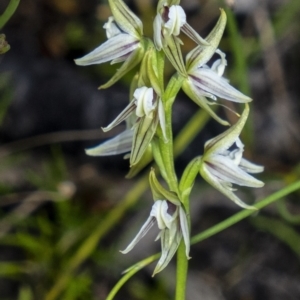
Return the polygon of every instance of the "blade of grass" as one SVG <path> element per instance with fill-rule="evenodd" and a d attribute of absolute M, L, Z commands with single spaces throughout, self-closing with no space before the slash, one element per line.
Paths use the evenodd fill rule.
<path fill-rule="evenodd" d="M 1 30 L 4 26 L 12 16 L 16 10 L 19 4 L 20 0 L 11 0 L 8 5 L 5 11 L 4 12 L 0 17 L 0 28 Z"/>
<path fill-rule="evenodd" d="M 204 240 L 217 233 L 218 233 L 242 220 L 256 212 L 257 211 L 251 210 L 244 210 L 221 222 L 199 234 L 195 236 L 191 239 L 191 243 L 194 244 Z M 253 206 L 259 210 L 276 201 L 297 190 L 300 189 L 300 181 L 298 181 L 270 195 Z"/>

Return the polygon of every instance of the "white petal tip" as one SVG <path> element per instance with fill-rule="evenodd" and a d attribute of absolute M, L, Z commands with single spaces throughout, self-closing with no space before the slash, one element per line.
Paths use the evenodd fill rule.
<path fill-rule="evenodd" d="M 103 132 L 107 132 L 111 129 L 108 127 L 101 127 L 101 128 Z"/>
<path fill-rule="evenodd" d="M 76 65 L 83 66 L 89 65 L 88 64 L 85 60 L 81 59 L 75 59 L 74 61 Z"/>

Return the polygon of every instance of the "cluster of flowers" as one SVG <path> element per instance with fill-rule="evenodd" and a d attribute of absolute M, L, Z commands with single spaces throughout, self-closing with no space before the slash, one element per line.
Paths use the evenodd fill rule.
<path fill-rule="evenodd" d="M 158 54 L 162 50 L 177 72 L 176 76 L 180 79 L 182 90 L 214 119 L 223 125 L 230 126 L 225 132 L 206 142 L 203 155 L 199 159 L 199 172 L 206 181 L 241 207 L 251 209 L 256 209 L 246 204 L 234 193 L 233 184 L 257 188 L 263 186 L 263 183 L 247 173 L 258 173 L 263 171 L 263 167 L 254 164 L 242 158 L 244 147 L 239 137 L 249 114 L 249 108 L 248 103 L 253 100 L 237 90 L 229 84 L 228 80 L 222 77 L 227 63 L 224 53 L 218 48 L 226 23 L 226 15 L 222 8 L 219 20 L 208 36 L 204 39 L 187 23 L 185 12 L 179 4 L 180 0 L 160 0 L 157 7 L 157 14 L 153 23 L 154 36 L 153 41 L 143 35 L 143 23 L 126 5 L 122 0 L 109 0 L 112 16 L 104 26 L 108 40 L 90 53 L 74 62 L 78 65 L 100 64 L 111 60 L 111 64 L 123 62 L 121 66 L 110 80 L 99 88 L 109 88 L 126 73 L 139 64 L 140 68 L 138 75 L 133 79 L 131 100 L 122 112 L 103 130 L 107 132 L 125 120 L 127 124 L 127 128 L 124 132 L 92 149 L 86 151 L 88 155 L 101 156 L 112 155 L 130 152 L 130 168 L 138 168 L 144 165 L 143 161 L 151 147 L 153 140 L 159 129 L 165 143 L 168 143 L 167 126 L 165 118 L 165 104 L 163 78 L 159 67 Z M 177 194 L 162 187 L 151 169 L 150 176 L 150 186 L 153 194 L 154 204 L 148 219 L 132 242 L 122 253 L 128 253 L 156 222 L 160 232 L 158 237 L 161 241 L 162 252 L 161 257 L 153 273 L 159 273 L 169 262 L 175 253 L 183 237 L 185 243 L 187 259 L 189 256 L 190 243 L 189 238 L 189 229 L 186 212 Z M 222 98 L 234 102 L 245 103 L 245 108 L 236 124 L 232 126 L 225 120 L 221 119 L 210 107 L 218 98 Z M 195 42 L 196 46 L 193 50 L 189 52 L 184 61 L 181 50 L 182 41 L 178 38 L 181 31 Z M 209 66 L 207 64 L 215 53 L 220 57 Z"/>

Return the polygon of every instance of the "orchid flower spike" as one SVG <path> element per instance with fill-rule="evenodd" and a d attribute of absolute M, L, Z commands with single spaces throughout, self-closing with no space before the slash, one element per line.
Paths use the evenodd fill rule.
<path fill-rule="evenodd" d="M 227 63 L 225 55 L 218 47 L 226 25 L 226 13 L 221 8 L 221 14 L 217 23 L 209 35 L 204 39 L 210 44 L 207 46 L 200 45 L 188 53 L 186 60 L 186 68 L 187 76 L 183 83 L 182 87 L 185 93 L 197 104 L 209 113 L 215 120 L 224 125 L 230 125 L 228 122 L 218 117 L 210 107 L 211 103 L 208 99 L 216 101 L 218 97 L 234 102 L 245 103 L 252 101 L 251 98 L 243 94 L 229 84 L 227 79 L 222 77 Z M 218 54 L 221 57 L 213 63 L 211 67 L 205 64 L 213 57 L 214 53 Z"/>
<path fill-rule="evenodd" d="M 154 197 L 160 196 L 162 197 L 169 196 L 169 200 L 154 199 L 154 203 L 151 210 L 150 215 L 140 230 L 132 241 L 125 250 L 121 251 L 121 253 L 125 254 L 132 250 L 135 246 L 147 233 L 155 223 L 160 231 L 156 239 L 156 240 L 161 239 L 161 245 L 162 253 L 153 273 L 153 276 L 163 270 L 168 264 L 176 252 L 180 243 L 182 238 L 184 239 L 186 250 L 186 255 L 189 260 L 190 241 L 188 224 L 186 214 L 181 203 L 174 194 L 166 190 L 158 183 L 153 170 L 150 173 L 150 184 Z"/>
<path fill-rule="evenodd" d="M 244 126 L 249 113 L 249 107 L 247 103 L 244 110 L 238 122 L 235 124 L 226 131 L 214 138 L 206 142 L 203 156 L 201 157 L 200 172 L 201 176 L 211 185 L 238 205 L 244 208 L 251 209 L 256 209 L 255 207 L 247 205 L 238 197 L 234 193 L 235 189 L 232 188 L 232 184 L 257 188 L 265 186 L 263 182 L 256 179 L 247 173 L 259 173 L 263 171 L 264 167 L 252 163 L 242 158 L 244 146 L 239 138 L 240 133 Z"/>
<path fill-rule="evenodd" d="M 144 54 L 145 42 L 143 35 L 143 26 L 141 21 L 127 6 L 122 0 L 110 0 L 109 3 L 113 16 L 109 17 L 108 21 L 104 26 L 108 40 L 104 43 L 88 54 L 81 58 L 74 60 L 77 65 L 85 66 L 93 64 L 99 64 L 111 61 L 111 64 L 124 62 L 122 66 L 117 71 L 115 75 L 105 84 L 99 87 L 102 88 L 108 88 L 121 78 L 126 73 L 136 66 L 141 60 Z"/>
<path fill-rule="evenodd" d="M 102 128 L 105 133 L 115 127 L 125 120 L 132 116 L 133 113 L 136 120 L 131 130 L 134 130 L 131 135 L 127 130 L 117 137 L 93 149 L 88 150 L 88 154 L 93 155 L 102 155 L 103 153 L 109 155 L 109 151 L 116 152 L 111 154 L 117 154 L 126 152 L 131 149 L 130 162 L 131 165 L 135 165 L 142 157 L 149 145 L 156 131 L 158 123 L 160 125 L 164 136 L 166 136 L 164 108 L 161 99 L 152 88 L 144 86 L 136 89 L 133 95 L 133 99 L 117 117 L 107 127 Z M 132 142 L 132 146 L 129 148 L 130 138 Z"/>

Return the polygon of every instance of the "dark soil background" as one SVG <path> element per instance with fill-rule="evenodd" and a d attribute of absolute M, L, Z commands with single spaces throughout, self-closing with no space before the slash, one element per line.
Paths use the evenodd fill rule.
<path fill-rule="evenodd" d="M 101 158 L 87 157 L 83 150 L 122 130 L 118 129 L 104 135 L 99 128 L 109 123 L 127 103 L 130 74 L 110 89 L 98 91 L 97 87 L 108 79 L 115 69 L 106 64 L 100 66 L 78 67 L 72 61 L 92 50 L 105 39 L 103 25 L 110 13 L 106 2 L 93 0 L 22 0 L 16 13 L 2 30 L 12 49 L 0 58 L 0 84 L 0 100 L 1 104 L 0 153 L 2 164 L 0 171 L 1 214 L 0 219 L 0 299 L 44 299 L 63 272 L 69 258 L 84 239 L 109 212 L 137 181 L 124 179 L 128 169 L 128 161 L 121 156 Z M 229 0 L 223 3 L 212 0 L 186 0 L 181 2 L 187 13 L 189 23 L 204 37 L 217 20 L 220 6 L 228 5 L 232 7 L 243 43 L 240 51 L 245 55 L 251 96 L 254 100 L 251 105 L 252 113 L 253 142 L 249 142 L 246 157 L 265 166 L 266 172 L 258 177 L 266 182 L 266 187 L 258 190 L 241 189 L 241 197 L 246 200 L 261 199 L 299 178 L 300 140 L 299 130 L 300 120 L 300 6 L 296 0 L 252 0 Z M 289 219 L 278 206 L 272 205 L 254 216 L 192 247 L 186 299 L 221 300 L 300 300 L 300 237 L 298 219 Z M 72 271 L 73 279 L 55 299 L 104 299 L 120 277 L 121 272 L 139 260 L 159 251 L 159 244 L 153 242 L 156 232 L 124 257 L 118 250 L 124 248 L 147 217 L 151 204 L 151 197 L 147 194 L 97 243 L 97 247 L 77 269 Z M 231 216 L 240 210 L 198 178 L 192 197 L 192 234 L 196 234 Z M 151 279 L 153 264 L 138 273 L 121 290 L 114 299 L 172 299 L 175 281 L 175 258 L 165 271 Z M 210 120 L 205 128 L 177 160 L 178 175 L 193 157 L 202 153 L 204 142 L 224 129 Z M 174 106 L 174 130 L 175 136 L 198 108 L 181 92 Z M 239 80 L 236 75 L 237 62 L 230 33 L 227 28 L 220 48 L 227 53 L 228 65 L 226 74 L 238 88 Z M 36 192 L 54 190 L 61 187 L 69 200 L 63 208 L 50 200 L 49 194 L 31 208 L 23 201 Z M 155 11 L 153 1 L 131 0 L 128 5 L 149 25 Z M 80 236 L 68 252 L 59 255 L 54 251 L 44 259 L 42 253 L 59 245 L 65 234 L 72 232 Z M 37 246 L 30 249 L 27 242 L 20 243 L 20 233 L 26 233 L 38 242 L 47 223 L 50 229 L 41 252 L 37 254 Z M 289 211 L 294 215 L 300 214 L 299 193 L 285 199 Z M 13 272 L 5 263 L 19 261 L 26 264 L 23 271 Z M 194 45 L 184 39 L 183 52 L 188 52 Z M 1 0 L 0 13 L 4 10 L 9 1 Z M 35 223 L 40 217 L 43 221 L 44 227 Z M 230 118 L 230 111 L 219 111 Z M 6 221 L 12 215 L 14 221 Z M 151 33 L 151 27 L 145 31 Z"/>

